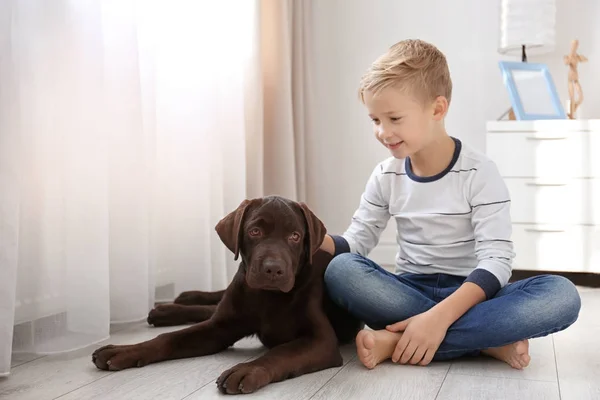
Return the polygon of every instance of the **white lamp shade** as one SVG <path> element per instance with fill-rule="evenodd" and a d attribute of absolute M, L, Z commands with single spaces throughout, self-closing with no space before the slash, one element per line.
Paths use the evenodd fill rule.
<path fill-rule="evenodd" d="M 525 45 L 527 54 L 538 54 L 547 53 L 553 51 L 555 46 L 555 32 L 556 10 L 555 0 L 502 0 L 501 4 L 499 53 L 504 54 L 521 54 L 522 46 Z"/>

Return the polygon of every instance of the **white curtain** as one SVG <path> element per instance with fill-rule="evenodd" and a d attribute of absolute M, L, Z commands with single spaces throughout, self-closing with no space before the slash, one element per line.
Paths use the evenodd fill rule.
<path fill-rule="evenodd" d="M 143 320 L 156 301 L 167 301 L 183 290 L 217 290 L 225 287 L 238 267 L 214 233 L 215 223 L 245 198 L 275 193 L 298 199 L 304 197 L 303 158 L 304 71 L 306 4 L 289 1 L 217 0 L 87 0 L 0 0 L 0 375 L 9 374 L 11 353 L 28 352 L 47 354 L 77 349 L 108 338 L 110 324 Z"/>

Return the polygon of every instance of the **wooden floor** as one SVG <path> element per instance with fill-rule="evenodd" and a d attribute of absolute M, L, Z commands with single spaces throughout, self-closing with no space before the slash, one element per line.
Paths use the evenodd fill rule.
<path fill-rule="evenodd" d="M 434 363 L 427 367 L 404 366 L 385 363 L 370 372 L 357 361 L 353 346 L 343 348 L 345 363 L 343 367 L 323 371 L 271 385 L 246 398 L 286 400 L 319 399 L 399 399 L 422 400 L 550 399 L 577 400 L 600 399 L 600 289 L 581 289 L 583 305 L 580 319 L 566 331 L 531 341 L 532 362 L 525 371 L 517 371 L 498 361 L 486 358 L 463 359 L 452 362 Z M 25 355 L 16 358 L 11 376 L 0 379 L 0 399 L 30 400 L 139 399 L 181 400 L 229 398 L 218 393 L 215 381 L 222 371 L 240 362 L 256 357 L 264 351 L 256 340 L 244 340 L 227 352 L 202 358 L 173 361 L 115 373 L 97 370 L 91 362 L 91 352 L 100 345 L 68 354 L 52 355 L 38 358 Z M 144 340 L 171 329 L 150 327 L 140 323 L 114 332 L 109 342 L 116 344 L 124 344 Z"/>

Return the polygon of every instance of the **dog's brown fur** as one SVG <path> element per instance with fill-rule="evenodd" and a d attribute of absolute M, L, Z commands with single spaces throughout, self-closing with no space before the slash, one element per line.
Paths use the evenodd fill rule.
<path fill-rule="evenodd" d="M 92 358 L 98 368 L 106 370 L 119 370 L 172 359 L 201 356 L 220 352 L 244 337 L 255 334 L 269 350 L 264 356 L 250 362 L 239 364 L 221 374 L 217 381 L 218 390 L 227 394 L 251 393 L 268 384 L 312 372 L 342 365 L 342 358 L 337 345 L 353 340 L 363 324 L 332 303 L 325 292 L 323 276 L 331 255 L 318 249 L 326 232 L 324 225 L 306 205 L 275 196 L 251 200 L 246 200 L 217 224 L 216 229 L 222 241 L 241 261 L 238 271 L 226 290 L 218 292 L 184 292 L 171 304 L 159 306 L 149 313 L 148 322 L 154 325 L 175 325 L 193 322 L 199 323 L 185 329 L 160 335 L 148 341 L 132 345 L 119 346 L 109 345 L 95 351 Z"/>

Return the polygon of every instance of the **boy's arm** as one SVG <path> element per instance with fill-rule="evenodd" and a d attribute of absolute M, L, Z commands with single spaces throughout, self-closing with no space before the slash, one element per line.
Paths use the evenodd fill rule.
<path fill-rule="evenodd" d="M 356 253 L 366 256 L 378 243 L 381 233 L 386 227 L 390 217 L 388 201 L 382 191 L 380 180 L 382 169 L 379 164 L 372 173 L 361 196 L 360 203 L 352 218 L 352 222 L 346 231 L 341 235 L 326 235 L 321 247 L 321 249 L 335 256 L 339 254 L 347 252 Z"/>
<path fill-rule="evenodd" d="M 434 306 L 432 311 L 439 313 L 439 317 L 449 325 L 453 323 L 472 307 L 485 300 L 493 297 L 503 287 L 507 284 L 511 274 L 514 255 L 513 244 L 511 240 L 512 226 L 510 211 L 510 194 L 494 163 L 489 161 L 479 167 L 469 189 L 469 198 L 472 210 L 472 223 L 475 240 L 475 251 L 479 262 L 477 267 L 466 279 L 464 284 L 448 298 Z"/>
<path fill-rule="evenodd" d="M 332 236 L 328 234 L 326 234 L 324 238 L 323 242 L 320 248 L 325 251 L 331 254 L 335 254 L 335 243 L 333 240 Z"/>
<path fill-rule="evenodd" d="M 486 300 L 486 296 L 485 293 L 481 287 L 471 282 L 465 282 L 451 295 L 430 309 L 430 313 L 435 316 L 434 318 L 439 321 L 446 329 L 450 326 L 470 309 L 474 306 Z"/>

